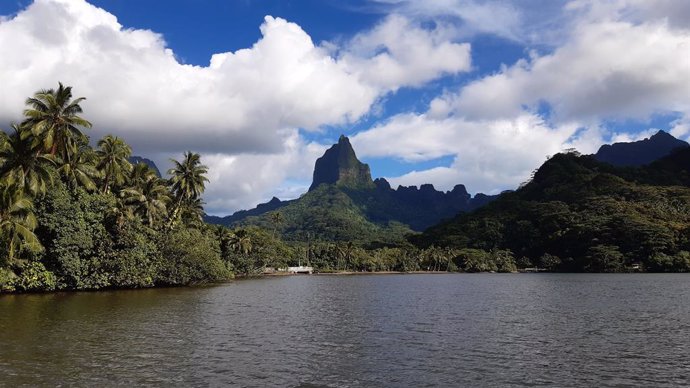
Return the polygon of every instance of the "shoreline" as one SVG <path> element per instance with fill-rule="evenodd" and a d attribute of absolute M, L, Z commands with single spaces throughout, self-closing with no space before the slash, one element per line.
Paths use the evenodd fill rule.
<path fill-rule="evenodd" d="M 459 272 L 435 271 L 406 271 L 408 272 L 400 271 L 339 271 L 337 272 L 316 272 L 312 274 L 299 274 L 283 272 L 269 273 L 253 276 L 246 277 L 242 276 L 239 278 L 246 278 L 275 277 L 301 275 L 310 276 L 308 275 L 323 276 L 338 276 L 361 275 L 393 275 L 416 274 L 448 274 L 461 273 Z"/>

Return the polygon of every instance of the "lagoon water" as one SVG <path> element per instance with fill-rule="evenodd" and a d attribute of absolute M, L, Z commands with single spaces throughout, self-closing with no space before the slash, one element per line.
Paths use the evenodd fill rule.
<path fill-rule="evenodd" d="M 285 387 L 574 386 L 688 386 L 690 382 L 690 275 L 632 274 L 450 274 L 442 275 L 293 276 L 236 281 L 214 287 L 0 296 L 0 386 L 210 386 Z"/>

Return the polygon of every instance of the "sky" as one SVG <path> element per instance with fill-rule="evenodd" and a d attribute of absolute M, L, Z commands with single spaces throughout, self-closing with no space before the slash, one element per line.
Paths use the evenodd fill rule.
<path fill-rule="evenodd" d="M 121 137 L 133 146 L 134 153 L 154 160 L 163 171 L 186 150 L 200 153 L 209 170 L 209 181 L 204 197 L 208 214 L 224 215 L 268 201 L 273 196 L 288 200 L 304 193 L 311 182 L 314 162 L 342 133 L 350 138 L 359 158 L 370 165 L 373 177 L 385 177 L 393 186 L 431 184 L 444 191 L 463 183 L 471 193 L 496 193 L 516 187 L 550 156 L 570 147 L 593 154 L 601 144 L 642 139 L 662 129 L 686 141 L 690 136 L 690 1 L 680 0 L 185 0 L 0 0 L 0 129 L 20 120 L 25 98 L 38 90 L 57 87 L 58 81 L 73 87 L 75 96 L 85 96 L 83 116 L 95 125 L 88 133 L 93 142 L 108 133 Z"/>

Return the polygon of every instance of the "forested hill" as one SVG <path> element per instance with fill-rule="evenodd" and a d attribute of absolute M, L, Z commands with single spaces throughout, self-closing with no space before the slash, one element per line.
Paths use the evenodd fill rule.
<path fill-rule="evenodd" d="M 431 228 L 413 241 L 420 246 L 444 246 L 485 250 L 508 249 L 520 260 L 548 269 L 567 271 L 618 271 L 640 267 L 653 271 L 690 271 L 690 148 L 683 148 L 647 166 L 622 168 L 599 162 L 592 157 L 575 154 L 557 154 L 538 169 L 531 182 L 514 192 L 504 194 L 492 203 L 470 214 L 461 214 L 451 220 Z"/>
<path fill-rule="evenodd" d="M 494 197 L 481 194 L 472 197 L 461 184 L 446 192 L 439 191 L 429 184 L 408 187 L 400 186 L 394 190 L 384 178 L 372 179 L 368 165 L 359 161 L 347 137 L 341 136 L 338 142 L 328 149 L 315 165 L 313 182 L 308 192 L 298 199 L 283 202 L 275 198 L 250 210 L 244 210 L 227 217 L 206 217 L 206 222 L 230 226 L 256 225 L 278 232 L 288 240 L 304 240 L 311 238 L 328 241 L 352 241 L 364 243 L 397 243 L 403 240 L 404 235 L 413 231 L 420 231 L 445 219 L 451 218 L 459 212 L 470 211 L 491 201 Z"/>

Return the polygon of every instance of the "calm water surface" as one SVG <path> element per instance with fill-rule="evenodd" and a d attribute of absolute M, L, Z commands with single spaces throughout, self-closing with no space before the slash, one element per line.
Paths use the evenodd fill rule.
<path fill-rule="evenodd" d="M 238 281 L 216 287 L 10 296 L 0 296 L 0 385 L 9 386 L 278 386 L 282 387 L 539 386 L 634 386 L 657 387 L 690 385 L 690 275 L 625 275 L 489 274 L 467 275 L 299 276 Z"/>

